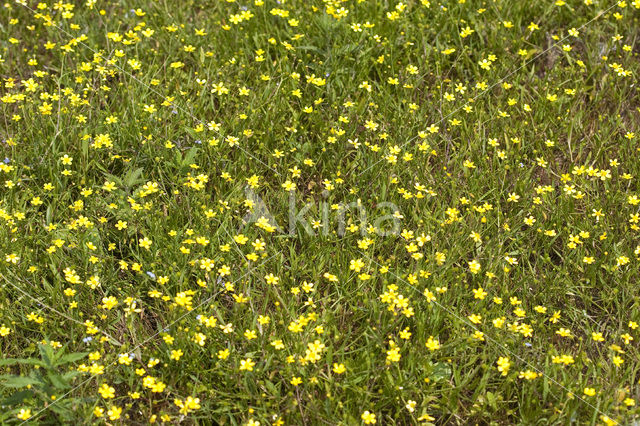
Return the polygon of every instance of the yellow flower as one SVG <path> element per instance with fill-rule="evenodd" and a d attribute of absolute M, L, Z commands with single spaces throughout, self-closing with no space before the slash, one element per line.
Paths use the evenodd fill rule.
<path fill-rule="evenodd" d="M 174 399 L 174 404 L 180 408 L 180 414 L 187 414 L 191 411 L 201 408 L 200 403 L 199 405 L 200 399 L 198 398 L 194 398 L 190 396 L 184 400 L 178 399 Z"/>
<path fill-rule="evenodd" d="M 255 364 L 251 358 L 248 358 L 244 360 L 241 360 L 239 370 L 242 371 L 253 371 L 253 366 L 254 368 Z"/>
<path fill-rule="evenodd" d="M 474 298 L 477 299 L 483 300 L 486 296 L 488 293 L 481 287 L 474 289 L 473 288 Z"/>
<path fill-rule="evenodd" d="M 337 374 L 343 374 L 346 370 L 346 368 L 344 364 L 341 364 L 335 363 L 334 362 L 332 371 Z"/>
<path fill-rule="evenodd" d="M 499 357 L 499 358 L 497 362 L 497 367 L 498 371 L 500 371 L 502 376 L 506 376 L 508 373 L 510 366 L 511 365 L 508 357 Z"/>
<path fill-rule="evenodd" d="M 110 399 L 115 397 L 115 389 L 107 384 L 105 383 L 97 390 L 104 399 Z"/>
<path fill-rule="evenodd" d="M 279 277 L 273 275 L 273 273 L 269 273 L 269 274 L 265 276 L 265 281 L 266 279 L 267 284 L 276 285 L 277 285 L 280 279 L 279 278 Z"/>
<path fill-rule="evenodd" d="M 108 296 L 110 297 L 106 297 L 102 298 L 102 308 L 107 310 L 111 310 L 112 309 L 116 306 L 118 305 L 118 300 L 113 296 Z"/>
<path fill-rule="evenodd" d="M 481 269 L 481 264 L 476 260 L 472 260 L 474 261 L 468 262 L 468 265 L 471 273 L 473 274 L 477 274 Z"/>
<path fill-rule="evenodd" d="M 434 351 L 440 349 L 440 347 L 441 347 L 439 342 L 438 339 L 434 339 L 433 336 L 429 336 L 429 337 L 425 345 L 429 351 L 433 352 Z"/>
<path fill-rule="evenodd" d="M 111 406 L 107 412 L 107 416 L 108 416 L 110 420 L 118 420 L 121 416 L 122 410 L 123 409 L 117 406 Z"/>
<path fill-rule="evenodd" d="M 22 408 L 16 416 L 19 419 L 25 421 L 32 417 L 32 414 L 30 409 L 26 409 Z"/>
<path fill-rule="evenodd" d="M 361 418 L 365 424 L 376 424 L 376 415 L 367 410 L 368 411 L 363 412 L 361 416 Z"/>
<path fill-rule="evenodd" d="M 523 378 L 527 380 L 533 380 L 540 376 L 540 374 L 536 372 L 529 370 L 524 371 L 520 372 L 519 377 L 519 378 Z"/>
<path fill-rule="evenodd" d="M 140 238 L 139 245 L 142 247 L 146 249 L 148 249 L 151 247 L 152 243 L 153 242 L 149 239 L 145 237 L 144 236 L 141 240 Z"/>

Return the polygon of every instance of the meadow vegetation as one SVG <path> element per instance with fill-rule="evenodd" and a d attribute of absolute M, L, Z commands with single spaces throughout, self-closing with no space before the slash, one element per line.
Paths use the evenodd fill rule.
<path fill-rule="evenodd" d="M 221 425 L 490 424 L 629 424 L 640 417 L 640 270 L 640 102 L 638 98 L 640 0 L 190 0 L 7 1 L 0 9 L 0 348 L 0 424 L 217 424 Z"/>

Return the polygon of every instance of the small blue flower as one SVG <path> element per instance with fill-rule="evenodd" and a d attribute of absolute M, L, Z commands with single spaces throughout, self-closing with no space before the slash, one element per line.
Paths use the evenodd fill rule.
<path fill-rule="evenodd" d="M 156 279 L 156 275 L 152 272 L 151 271 L 147 271 L 146 273 L 150 278 L 155 280 Z"/>

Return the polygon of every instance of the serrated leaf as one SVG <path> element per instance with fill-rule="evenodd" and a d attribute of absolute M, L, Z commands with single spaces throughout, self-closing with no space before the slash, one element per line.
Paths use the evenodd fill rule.
<path fill-rule="evenodd" d="M 67 382 L 81 374 L 79 371 L 74 371 L 76 370 L 68 372 L 61 376 L 63 380 L 67 381 Z"/>
<path fill-rule="evenodd" d="M 67 354 L 61 357 L 58 362 L 57 364 L 60 365 L 75 362 L 83 358 L 88 355 L 88 352 L 79 352 L 77 353 L 73 353 Z"/>
<path fill-rule="evenodd" d="M 22 390 L 16 392 L 9 397 L 1 401 L 0 402 L 0 406 L 10 406 L 17 405 L 21 404 L 24 400 L 33 396 L 33 391 L 29 390 Z"/>
<path fill-rule="evenodd" d="M 31 385 L 42 384 L 39 380 L 31 377 L 17 376 L 10 376 L 3 380 L 2 385 L 6 387 L 11 387 L 16 388 L 25 387 Z"/>
<path fill-rule="evenodd" d="M 198 147 L 192 147 L 192 148 L 188 150 L 182 161 L 182 166 L 186 166 L 190 165 L 193 161 L 198 151 Z"/>
<path fill-rule="evenodd" d="M 70 387 L 68 383 L 60 376 L 57 374 L 53 372 L 48 372 L 47 375 L 47 379 L 48 377 L 50 383 L 56 388 L 60 390 L 62 390 L 66 389 Z"/>
<path fill-rule="evenodd" d="M 43 365 L 41 361 L 36 359 L 14 358 L 7 358 L 3 359 L 0 359 L 0 366 L 5 366 L 19 364 L 41 365 Z"/>
<path fill-rule="evenodd" d="M 124 185 L 127 187 L 131 187 L 135 185 L 144 181 L 145 180 L 141 178 L 142 173 L 144 169 L 141 167 L 136 169 L 129 172 L 124 180 Z"/>
<path fill-rule="evenodd" d="M 450 378 L 452 373 L 451 367 L 447 363 L 437 362 L 432 365 L 433 372 L 432 372 L 434 380 L 437 381 Z"/>
<path fill-rule="evenodd" d="M 47 367 L 53 367 L 53 363 L 55 359 L 55 355 L 54 355 L 52 347 L 49 345 L 38 344 L 38 348 L 40 353 L 40 355 L 44 363 Z"/>

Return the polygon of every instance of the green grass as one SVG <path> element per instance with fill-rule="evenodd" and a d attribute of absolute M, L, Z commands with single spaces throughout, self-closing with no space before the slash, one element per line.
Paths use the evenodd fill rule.
<path fill-rule="evenodd" d="M 639 288 L 640 242 L 638 56 L 640 2 L 622 1 L 378 1 L 107 1 L 66 3 L 8 2 L 0 10 L 1 139 L 0 208 L 0 422 L 131 424 L 414 424 L 629 424 L 640 418 Z M 290 232 L 290 215 L 303 217 Z M 267 215 L 274 229 L 259 223 Z"/>

